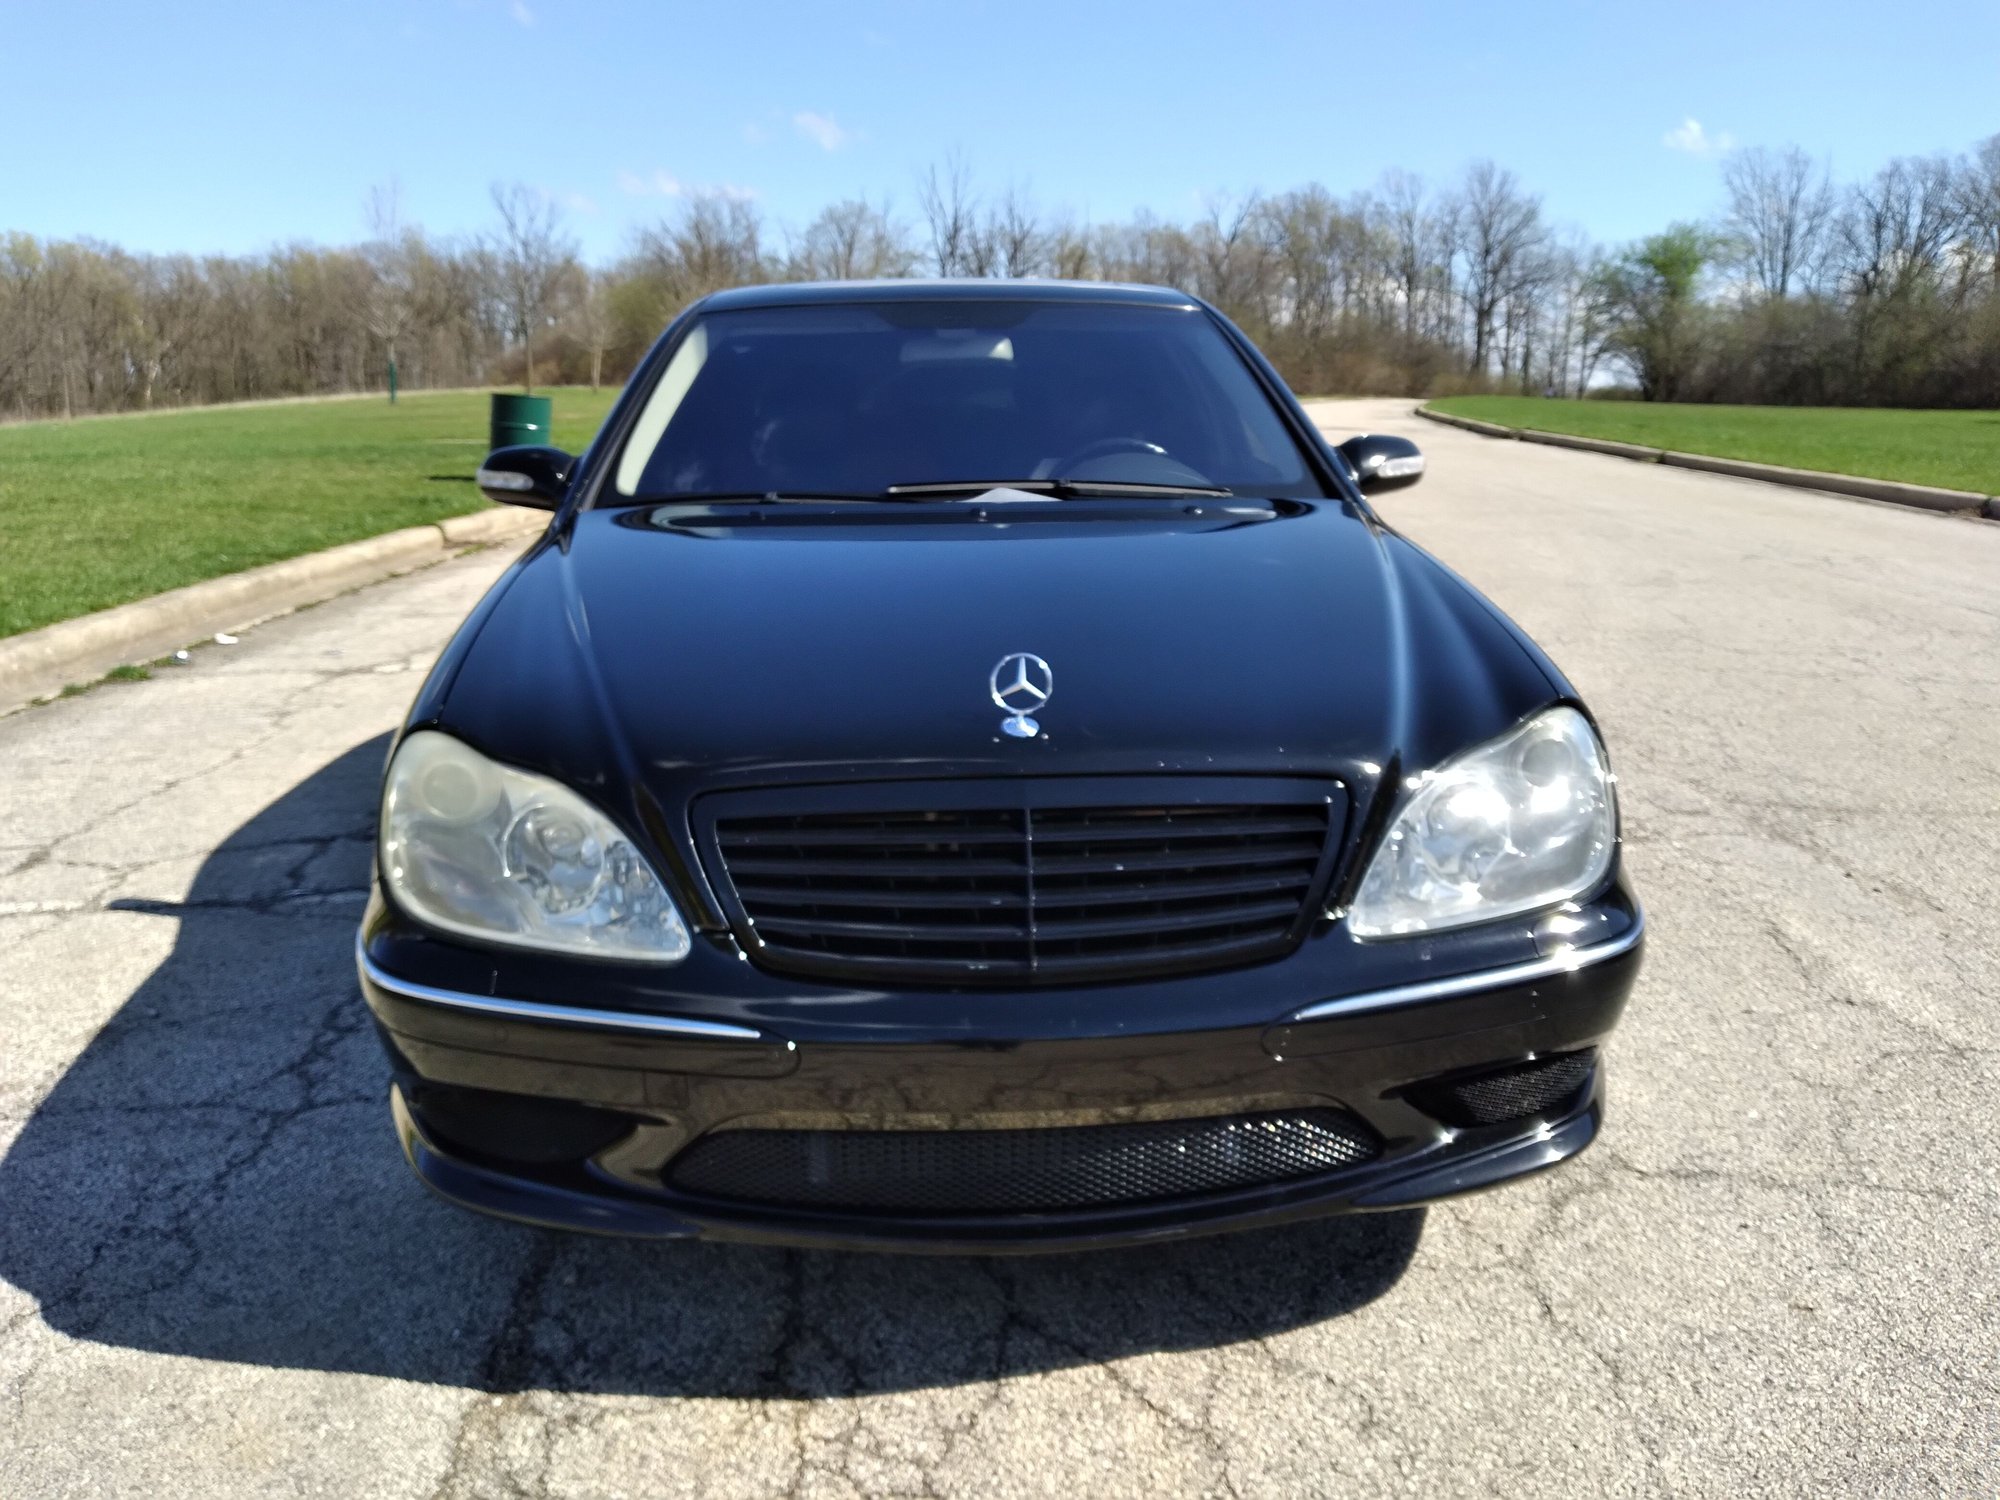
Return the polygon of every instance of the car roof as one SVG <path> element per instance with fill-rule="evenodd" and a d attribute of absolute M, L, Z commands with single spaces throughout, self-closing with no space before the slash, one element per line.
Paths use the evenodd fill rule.
<path fill-rule="evenodd" d="M 768 284 L 738 287 L 713 294 L 698 304 L 706 310 L 715 311 L 786 306 L 898 302 L 1007 301 L 1066 303 L 1088 302 L 1187 308 L 1197 305 L 1187 294 L 1165 287 L 1125 283 L 1018 279 L 953 278 L 949 279 L 891 279 Z"/>

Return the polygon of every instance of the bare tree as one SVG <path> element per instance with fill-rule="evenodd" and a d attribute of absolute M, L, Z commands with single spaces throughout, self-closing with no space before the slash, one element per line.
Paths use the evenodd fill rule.
<path fill-rule="evenodd" d="M 1499 310 L 1536 274 L 1535 256 L 1545 237 L 1539 199 L 1523 192 L 1514 174 L 1484 160 L 1469 168 L 1460 195 L 1464 254 L 1467 262 L 1467 294 L 1474 324 L 1469 367 L 1475 375 L 1488 372 Z"/>
<path fill-rule="evenodd" d="M 1975 261 L 1975 269 L 1983 271 L 1996 290 L 2000 290 L 2000 133 L 1986 139 L 1977 146 L 1958 177 L 1960 208 L 1965 230 Z"/>
<path fill-rule="evenodd" d="M 70 356 L 79 367 L 81 380 L 78 403 L 86 411 L 105 411 L 122 405 L 130 380 L 129 329 L 136 324 L 136 296 L 128 258 L 120 253 L 87 242 L 67 247 L 78 262 L 77 289 L 72 306 L 75 319 L 74 336 L 69 342 Z M 268 344 L 260 316 L 259 344 Z M 0 329 L 6 326 L 4 308 L 0 308 Z"/>
<path fill-rule="evenodd" d="M 579 266 L 548 201 L 522 188 L 495 190 L 503 232 L 472 240 L 438 240 L 407 222 L 392 188 L 370 198 L 365 238 L 348 247 L 290 244 L 245 257 L 134 254 L 106 245 L 0 233 L 0 415 L 26 417 L 367 387 L 388 355 L 411 388 L 485 381 L 520 359 L 529 379 L 618 380 L 682 306 L 716 289 L 765 279 L 892 276 L 924 268 L 952 275 L 1051 274 L 1171 284 L 1210 298 L 1238 320 L 1296 386 L 1320 391 L 1589 390 L 1615 355 L 1650 393 L 1705 400 L 2000 407 L 2000 136 L 1961 156 L 1903 160 L 1827 199 L 1828 177 L 1797 152 L 1747 153 L 1728 164 L 1716 223 L 1677 227 L 1616 260 L 1546 224 L 1538 201 L 1498 166 L 1480 162 L 1448 193 L 1393 172 L 1369 192 L 1340 196 L 1312 184 L 1264 197 L 1218 198 L 1180 221 L 1140 212 L 1122 222 L 1087 225 L 1035 205 L 1024 189 L 981 199 L 956 152 L 925 175 L 921 220 L 858 200 L 828 205 L 773 254 L 755 205 L 729 192 L 688 196 L 611 266 Z M 1722 238 L 1730 276 L 1710 279 L 1700 264 Z"/>
<path fill-rule="evenodd" d="M 139 293 L 133 348 L 140 379 L 140 408 L 151 409 L 163 378 L 182 387 L 178 393 L 185 399 L 188 383 L 175 381 L 174 363 L 189 352 L 189 346 L 196 339 L 211 291 L 193 257 L 175 256 L 146 262 Z"/>
<path fill-rule="evenodd" d="M 669 314 L 698 298 L 715 291 L 770 279 L 762 238 L 762 222 L 755 205 L 731 194 L 701 193 L 687 198 L 674 218 L 637 234 L 629 268 L 654 284 Z"/>
<path fill-rule="evenodd" d="M 547 323 L 553 302 L 576 256 L 576 243 L 561 233 L 559 209 L 547 196 L 519 183 L 504 185 L 495 183 L 490 192 L 502 224 L 492 248 L 500 279 L 501 295 L 512 334 L 521 340 L 525 349 L 524 390 L 533 390 L 535 373 L 534 354 L 536 332 Z"/>
<path fill-rule="evenodd" d="M 1392 285 L 1401 316 L 1404 340 L 1413 343 L 1417 335 L 1420 308 L 1437 274 L 1430 255 L 1433 229 L 1427 207 L 1428 192 L 1422 179 L 1409 172 L 1394 170 L 1385 175 L 1378 190 L 1387 275 Z"/>
<path fill-rule="evenodd" d="M 1951 159 L 1939 156 L 1893 160 L 1869 181 L 1851 188 L 1838 225 L 1838 258 L 1850 300 L 1851 379 L 1875 401 L 1919 405 L 1924 369 L 1935 366 L 1956 322 L 1953 294 L 1965 291 L 1965 278 L 1951 276 L 1965 222 L 1959 175 Z"/>
<path fill-rule="evenodd" d="M 84 294 L 88 267 L 74 245 L 49 246 L 45 258 L 40 301 L 40 315 L 50 334 L 43 347 L 47 386 L 60 392 L 61 414 L 67 419 L 75 413 L 75 392 L 72 378 L 78 337 L 78 303 Z"/>
<path fill-rule="evenodd" d="M 1895 300 L 1922 283 L 1935 283 L 1943 270 L 1947 252 L 1964 225 L 1964 203 L 1952 162 L 1944 156 L 1893 160 L 1870 181 L 1852 188 L 1839 228 L 1843 266 L 1854 292 L 1863 299 Z"/>
<path fill-rule="evenodd" d="M 1261 248 L 1251 232 L 1261 201 L 1255 193 L 1239 197 L 1220 195 L 1212 196 L 1195 228 L 1194 239 L 1199 260 L 1198 280 L 1200 293 L 1228 314 L 1243 309 L 1250 301 Z"/>
<path fill-rule="evenodd" d="M 12 389 L 20 416 L 28 416 L 27 394 L 33 384 L 31 371 L 47 331 L 38 303 L 45 269 L 45 253 L 39 241 L 23 233 L 0 234 L 0 389 Z"/>
<path fill-rule="evenodd" d="M 396 379 L 398 344 L 416 314 L 416 266 L 422 255 L 422 233 L 403 224 L 400 185 L 394 181 L 371 189 L 365 211 L 371 238 L 363 250 L 369 273 L 364 309 L 368 332 L 383 345 L 385 364 L 392 382 Z"/>
<path fill-rule="evenodd" d="M 29 416 L 351 389 L 368 380 L 371 358 L 395 332 L 397 353 L 434 384 L 483 379 L 503 336 L 492 315 L 497 278 L 489 274 L 483 251 L 445 249 L 434 253 L 415 230 L 403 231 L 395 315 L 385 319 L 377 279 L 379 241 L 343 250 L 292 244 L 252 257 L 139 256 L 88 241 L 40 242 L 26 236 L 0 235 L 0 410 Z M 450 299 L 437 293 L 445 286 L 460 287 Z"/>
<path fill-rule="evenodd" d="M 1293 338 L 1306 341 L 1322 338 L 1332 325 L 1340 295 L 1337 277 L 1340 207 L 1324 187 L 1315 186 L 1266 199 L 1260 204 L 1256 223 L 1275 275 L 1264 278 L 1263 317 L 1269 324 L 1285 327 Z"/>
<path fill-rule="evenodd" d="M 1039 274 L 1044 263 L 1046 237 L 1041 227 L 1039 215 L 1024 190 L 1011 185 L 991 217 L 984 238 L 993 246 L 993 257 L 997 274 L 1005 277 L 1018 278 Z"/>
<path fill-rule="evenodd" d="M 1078 280 L 1091 278 L 1095 270 L 1088 227 L 1080 227 L 1064 214 L 1052 224 L 1047 236 L 1046 258 L 1050 274 L 1061 279 Z"/>
<path fill-rule="evenodd" d="M 581 265 L 573 265 L 568 297 L 570 323 L 590 360 L 589 384 L 594 392 L 600 388 L 603 373 L 604 357 L 614 332 L 610 301 L 610 282 L 606 274 Z"/>
<path fill-rule="evenodd" d="M 837 203 L 824 209 L 808 226 L 788 257 L 787 274 L 798 280 L 845 280 L 908 276 L 917 261 L 904 226 L 893 217 L 886 202 L 879 207 L 861 198 Z"/>
<path fill-rule="evenodd" d="M 1618 330 L 1606 294 L 1606 256 L 1600 248 L 1580 246 L 1572 249 L 1572 282 L 1569 296 L 1573 314 L 1571 341 L 1574 349 L 1575 395 L 1586 395 L 1601 364 L 1612 355 Z"/>
<path fill-rule="evenodd" d="M 1778 154 L 1757 146 L 1736 151 L 1725 160 L 1723 174 L 1729 202 L 1725 223 L 1734 259 L 1747 270 L 1761 294 L 1768 299 L 1783 300 L 1814 274 L 1823 256 L 1833 209 L 1833 195 L 1828 174 L 1796 146 Z"/>
<path fill-rule="evenodd" d="M 946 156 L 942 175 L 934 162 L 918 182 L 918 202 L 928 233 L 929 261 L 934 274 L 943 277 L 969 274 L 972 264 L 980 259 L 976 199 L 971 193 L 969 171 L 960 153 L 955 149 Z"/>

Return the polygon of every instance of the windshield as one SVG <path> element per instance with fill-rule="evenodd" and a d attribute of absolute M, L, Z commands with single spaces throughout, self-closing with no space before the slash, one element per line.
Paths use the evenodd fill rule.
<path fill-rule="evenodd" d="M 655 385 L 616 465 L 613 488 L 619 497 L 648 499 L 706 495 L 881 494 L 894 488 L 1011 481 L 1226 489 L 1240 494 L 1296 498 L 1324 494 L 1271 401 L 1219 329 L 1199 309 L 1078 303 L 912 301 L 739 310 L 709 314 L 690 329 Z"/>

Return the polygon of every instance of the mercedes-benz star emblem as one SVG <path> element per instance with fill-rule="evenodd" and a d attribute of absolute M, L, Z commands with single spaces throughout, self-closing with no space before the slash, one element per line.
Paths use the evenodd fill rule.
<path fill-rule="evenodd" d="M 1040 725 L 1030 714 L 1042 707 L 1052 695 L 1053 677 L 1049 664 L 1039 656 L 1017 652 L 1004 657 L 993 670 L 990 681 L 992 700 L 1010 715 L 1001 725 L 1005 733 L 1018 738 L 1034 738 L 1040 731 Z"/>

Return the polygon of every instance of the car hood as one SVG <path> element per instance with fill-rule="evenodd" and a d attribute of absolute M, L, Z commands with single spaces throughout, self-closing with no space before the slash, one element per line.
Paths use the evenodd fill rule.
<path fill-rule="evenodd" d="M 588 512 L 528 555 L 468 628 L 475 635 L 418 712 L 500 757 L 590 787 L 627 777 L 672 804 L 714 784 L 888 776 L 1233 772 L 1332 775 L 1354 783 L 1430 764 L 1569 691 L 1543 657 L 1474 591 L 1400 536 L 1340 502 L 1178 502 L 1066 511 L 1050 506 L 825 507 L 791 516 L 776 506 L 732 515 L 646 508 Z M 1033 739 L 1008 736 L 990 690 L 996 664 L 1017 651 L 1044 658 L 1054 681 Z"/>

